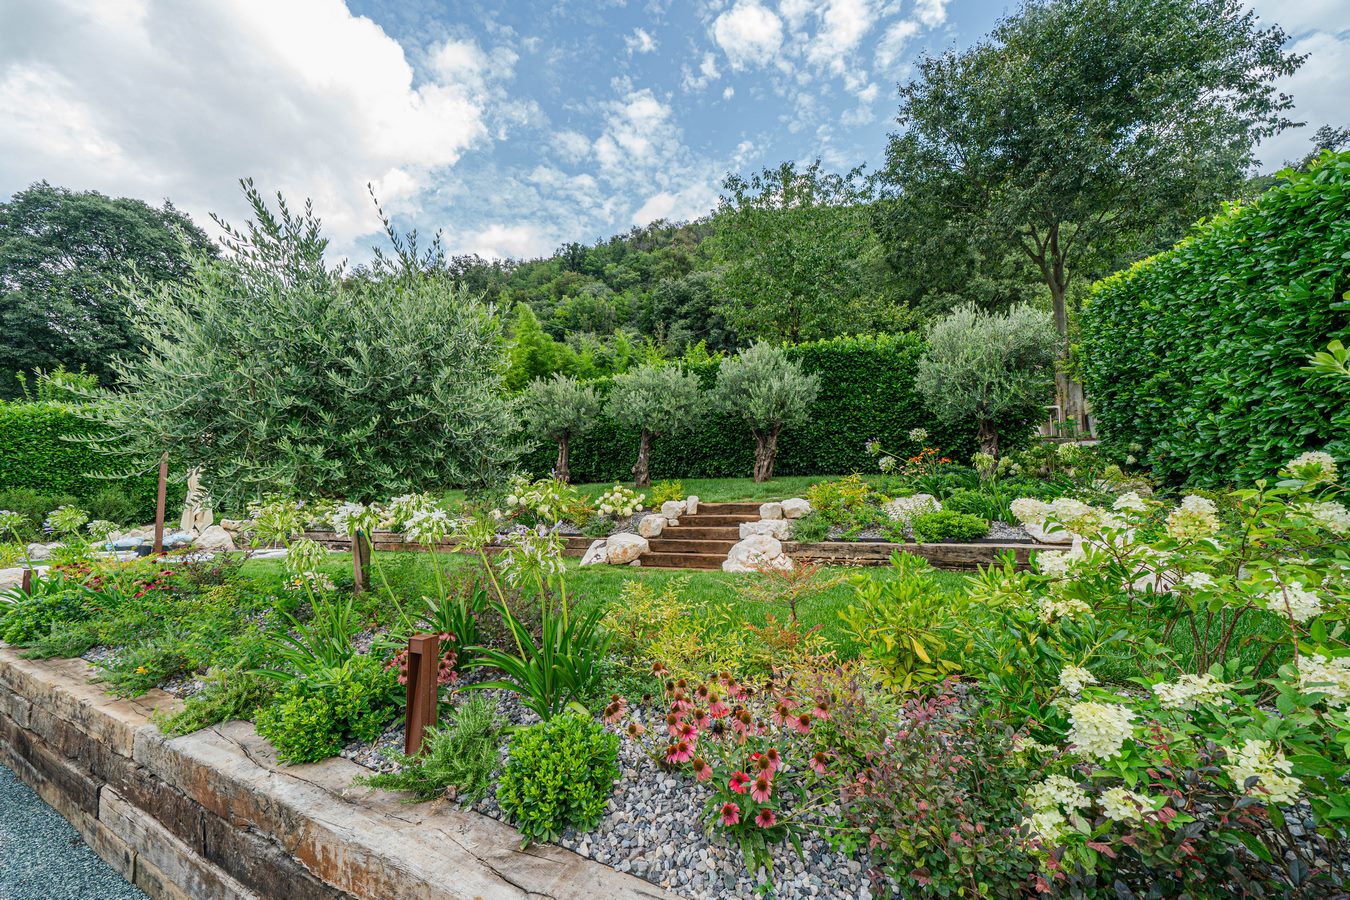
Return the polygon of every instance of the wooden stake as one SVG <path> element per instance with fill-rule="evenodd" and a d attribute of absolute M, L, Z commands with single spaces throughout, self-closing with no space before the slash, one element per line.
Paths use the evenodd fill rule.
<path fill-rule="evenodd" d="M 27 595 L 32 595 L 32 585 L 33 569 L 25 568 L 22 573 L 21 580 L 21 591 Z"/>
<path fill-rule="evenodd" d="M 353 560 L 354 594 L 360 594 L 370 587 L 369 570 L 372 547 L 369 538 L 360 531 L 354 531 L 351 544 Z"/>
<path fill-rule="evenodd" d="M 162 554 L 164 550 L 163 542 L 166 510 L 166 492 L 169 455 L 167 449 L 161 456 L 159 469 L 155 526 L 155 533 L 153 549 L 155 554 Z"/>
<path fill-rule="evenodd" d="M 428 727 L 434 726 L 438 720 L 438 677 L 440 665 L 439 638 L 436 634 L 418 634 L 410 638 L 407 655 L 406 712 L 405 755 L 410 756 L 421 756 Z"/>

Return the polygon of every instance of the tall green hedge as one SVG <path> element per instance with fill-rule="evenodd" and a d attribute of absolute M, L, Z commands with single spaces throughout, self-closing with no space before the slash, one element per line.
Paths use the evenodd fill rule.
<path fill-rule="evenodd" d="M 1103 437 L 1142 448 L 1138 455 L 1170 482 L 1209 485 L 1244 483 L 1273 474 L 1284 461 L 1304 450 L 1325 449 L 1346 458 L 1346 413 L 1350 394 L 1343 382 L 1312 378 L 1303 370 L 1309 354 L 1324 349 L 1331 339 L 1350 340 L 1350 153 L 1327 154 L 1306 173 L 1293 173 L 1253 203 L 1229 208 L 1172 249 L 1094 284 L 1082 316 L 1084 381 Z"/>
<path fill-rule="evenodd" d="M 138 505 L 146 522 L 154 516 L 157 479 L 154 475 L 112 479 L 96 477 L 107 471 L 108 461 L 85 444 L 67 439 L 89 433 L 89 424 L 77 416 L 66 404 L 54 402 L 0 402 L 0 491 L 21 488 L 52 494 L 68 494 L 84 500 L 111 486 L 121 490 Z"/>
<path fill-rule="evenodd" d="M 964 462 L 977 447 L 973 422 L 947 427 L 928 413 L 915 386 L 916 369 L 925 344 L 917 334 L 893 335 L 844 337 L 788 347 L 788 352 L 809 373 L 820 374 L 821 388 L 806 425 L 784 431 L 780 440 L 775 475 L 809 475 L 875 471 L 876 459 L 865 452 L 864 443 L 873 438 L 898 451 L 909 450 L 908 431 L 919 426 L 929 430 L 929 444 Z M 743 419 L 709 414 L 684 433 L 655 440 L 650 467 L 654 478 L 747 477 L 753 474 L 754 440 Z M 570 464 L 572 481 L 579 483 L 630 480 L 638 444 L 638 433 L 603 415 L 594 429 L 572 442 Z M 1044 410 L 1035 407 L 999 423 L 1012 445 L 1028 436 Z M 526 461 L 536 475 L 549 472 L 556 454 L 555 448 L 543 446 Z M 688 365 L 708 389 L 716 382 L 717 362 Z M 597 390 L 608 393 L 609 380 L 596 381 Z"/>

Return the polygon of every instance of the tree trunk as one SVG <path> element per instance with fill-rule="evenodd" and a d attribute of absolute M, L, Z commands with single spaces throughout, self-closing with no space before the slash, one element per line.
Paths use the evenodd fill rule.
<path fill-rule="evenodd" d="M 781 428 L 776 426 L 766 431 L 754 431 L 756 446 L 754 475 L 754 481 L 758 483 L 766 482 L 772 479 L 776 453 L 776 443 Z"/>
<path fill-rule="evenodd" d="M 569 437 L 565 435 L 558 440 L 558 453 L 554 469 L 555 477 L 564 484 L 570 483 L 569 456 Z"/>
<path fill-rule="evenodd" d="M 649 459 L 652 435 L 645 427 L 641 432 L 639 451 L 637 461 L 631 470 L 634 477 L 635 487 L 644 488 L 650 486 Z"/>
<path fill-rule="evenodd" d="M 998 434 L 993 420 L 986 418 L 980 418 L 977 435 L 981 447 L 981 451 L 996 457 L 998 453 Z"/>
<path fill-rule="evenodd" d="M 1083 394 L 1081 384 L 1074 381 L 1061 369 L 1068 361 L 1068 336 L 1067 293 L 1069 274 L 1066 269 L 1066 250 L 1060 246 L 1059 226 L 1058 222 L 1050 227 L 1043 243 L 1038 241 L 1036 245 L 1037 253 L 1023 243 L 1024 248 L 1039 267 L 1051 295 L 1054 324 L 1064 344 L 1061 349 L 1060 364 L 1055 375 L 1056 393 L 1055 401 L 1064 420 L 1072 424 L 1075 430 L 1080 430 L 1084 427 L 1083 408 Z"/>

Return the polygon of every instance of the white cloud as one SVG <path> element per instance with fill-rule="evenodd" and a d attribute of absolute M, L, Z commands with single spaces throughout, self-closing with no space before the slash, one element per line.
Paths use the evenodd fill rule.
<path fill-rule="evenodd" d="M 475 253 L 488 258 L 531 258 L 549 254 L 556 246 L 554 240 L 540 230 L 537 226 L 530 224 L 509 225 L 496 223 L 475 232 L 466 242 L 467 252 Z"/>
<path fill-rule="evenodd" d="M 711 52 L 705 52 L 702 57 L 697 76 L 686 64 L 683 68 L 682 88 L 686 91 L 694 91 L 701 90 L 713 81 L 720 77 L 720 73 L 717 67 L 715 55 Z"/>
<path fill-rule="evenodd" d="M 1347 112 L 1345 98 L 1350 95 L 1350 68 L 1345 64 L 1350 58 L 1350 30 L 1339 36 L 1324 32 L 1315 32 L 1295 42 L 1289 49 L 1296 53 L 1308 53 L 1308 60 L 1291 76 L 1276 81 L 1277 90 L 1291 95 L 1296 105 L 1290 117 L 1308 124 L 1302 128 L 1286 130 L 1258 146 L 1258 156 L 1265 170 L 1274 171 L 1286 161 L 1300 158 L 1311 149 L 1311 138 L 1317 128 L 1325 124 L 1340 126 L 1350 125 L 1350 116 Z"/>
<path fill-rule="evenodd" d="M 554 135 L 553 146 L 565 161 L 576 164 L 580 162 L 590 155 L 591 149 L 591 142 L 586 136 L 578 132 L 570 130 L 563 130 Z"/>
<path fill-rule="evenodd" d="M 656 49 L 658 44 L 651 34 L 639 27 L 634 29 L 633 33 L 624 38 L 627 51 L 629 55 L 650 53 Z"/>
<path fill-rule="evenodd" d="M 66 185 L 157 200 L 168 196 L 202 222 L 210 210 L 237 219 L 243 212 L 236 179 L 251 174 L 262 189 L 313 198 L 338 251 L 379 227 L 364 186 L 373 181 L 386 191 L 390 213 L 407 207 L 436 172 L 455 165 L 465 150 L 488 137 L 489 118 L 483 106 L 493 79 L 508 77 L 515 58 L 511 51 L 486 53 L 467 42 L 451 41 L 433 51 L 432 79 L 418 84 L 402 47 L 371 20 L 352 15 L 340 0 L 239 0 L 226 4 L 160 4 L 127 0 L 115 8 L 69 0 L 49 0 L 6 11 L 6 36 L 0 44 L 0 191 L 14 191 L 42 178 Z"/>
<path fill-rule="evenodd" d="M 884 72 L 891 69 L 902 53 L 909 40 L 919 33 L 921 27 L 917 21 L 906 19 L 894 23 L 888 27 L 883 36 L 877 45 L 875 58 L 877 68 Z"/>
<path fill-rule="evenodd" d="M 730 101 L 734 96 L 735 92 L 734 87 L 728 86 L 723 90 L 723 94 L 722 94 L 724 101 Z"/>
<path fill-rule="evenodd" d="M 946 7 L 949 0 L 916 0 L 914 15 L 922 24 L 931 28 L 936 27 L 944 23 L 946 19 Z"/>
<path fill-rule="evenodd" d="M 830 0 L 818 13 L 822 26 L 806 50 L 807 60 L 814 64 L 827 66 L 837 74 L 842 74 L 848 69 L 848 61 L 853 55 L 859 43 L 871 28 L 874 20 L 874 12 L 866 0 Z"/>
<path fill-rule="evenodd" d="M 782 21 L 772 12 L 754 0 L 740 0 L 734 8 L 718 16 L 714 21 L 712 28 L 714 40 L 727 56 L 732 68 L 738 70 L 752 66 L 762 66 L 773 62 L 781 47 L 783 38 Z"/>

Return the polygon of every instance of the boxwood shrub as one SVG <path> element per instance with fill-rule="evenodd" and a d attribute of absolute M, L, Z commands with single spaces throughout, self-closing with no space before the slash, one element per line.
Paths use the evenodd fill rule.
<path fill-rule="evenodd" d="M 1287 172 L 1284 181 L 1250 204 L 1232 206 L 1171 249 L 1093 285 L 1082 316 L 1083 377 L 1103 437 L 1123 445 L 1170 482 L 1214 486 L 1242 483 L 1272 475 L 1284 461 L 1305 450 L 1324 449 L 1345 460 L 1350 390 L 1342 381 L 1312 377 L 1304 370 L 1309 354 L 1324 349 L 1331 339 L 1350 339 L 1350 153 L 1326 154 L 1306 172 Z"/>
<path fill-rule="evenodd" d="M 780 438 L 775 475 L 810 475 L 876 471 L 877 461 L 864 450 L 865 442 L 876 437 L 886 447 L 902 450 L 910 447 L 906 434 L 916 426 L 928 429 L 930 443 L 954 459 L 965 460 L 977 448 L 973 423 L 950 425 L 938 422 L 926 408 L 914 382 L 924 342 L 917 333 L 873 336 L 849 336 L 790 346 L 787 353 L 821 378 L 821 389 L 806 425 L 786 430 Z M 729 416 L 706 415 L 681 434 L 656 439 L 652 449 L 651 470 L 655 478 L 750 477 L 754 464 L 754 440 L 743 420 Z M 594 428 L 572 443 L 570 465 L 572 482 L 629 481 L 639 434 L 603 415 Z M 1034 407 L 1000 422 L 1000 433 L 1008 435 L 1011 449 L 1031 435 L 1032 425 L 1044 411 Z M 527 465 L 537 476 L 549 472 L 557 450 L 545 445 L 528 458 Z M 687 366 L 709 390 L 716 381 L 717 361 Z M 608 394 L 609 379 L 595 382 L 601 394 Z"/>

